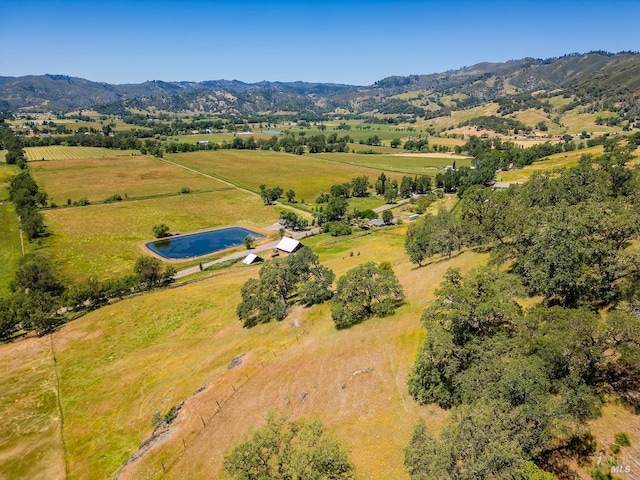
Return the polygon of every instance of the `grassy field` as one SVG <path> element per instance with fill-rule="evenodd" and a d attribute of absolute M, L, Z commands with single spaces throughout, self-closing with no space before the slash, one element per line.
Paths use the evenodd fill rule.
<path fill-rule="evenodd" d="M 81 207 L 48 210 L 44 213 L 52 235 L 42 240 L 46 247 L 62 265 L 63 272 L 77 280 L 91 276 L 104 279 L 117 277 L 131 272 L 135 259 L 143 253 L 141 242 L 153 240 L 152 227 L 159 223 L 166 223 L 172 231 L 184 233 L 223 226 L 237 225 L 258 228 L 278 221 L 280 208 L 274 207 L 265 207 L 259 197 L 231 188 L 215 192 L 195 194 Z"/>
<path fill-rule="evenodd" d="M 405 174 L 416 175 L 425 174 L 433 177 L 437 171 L 443 169 L 445 166 L 450 165 L 455 161 L 457 166 L 471 166 L 471 159 L 457 156 L 451 156 L 443 154 L 425 154 L 414 154 L 401 150 L 396 150 L 396 153 L 391 155 L 372 155 L 329 153 L 325 153 L 314 155 L 315 158 L 352 165 L 363 166 L 388 172 L 397 172 Z"/>
<path fill-rule="evenodd" d="M 0 479 L 34 479 L 61 480 L 66 478 L 61 429 L 61 417 L 58 407 L 57 384 L 50 337 L 34 338 L 0 346 L 0 416 L 1 431 L 0 440 Z"/>
<path fill-rule="evenodd" d="M 20 226 L 12 203 L 7 201 L 8 195 L 7 185 L 10 176 L 18 172 L 18 168 L 14 166 L 10 166 L 3 163 L 0 166 L 0 264 L 2 267 L 0 270 L 0 297 L 7 295 L 9 292 L 9 284 L 13 278 L 18 263 L 22 255 L 22 250 L 20 236 Z"/>
<path fill-rule="evenodd" d="M 214 190 L 230 187 L 213 179 L 148 156 L 128 156 L 120 157 L 72 159 L 30 163 L 32 174 L 38 183 L 58 205 L 64 205 L 67 199 L 77 200 L 81 197 L 86 197 L 92 202 L 101 201 L 114 194 L 135 198 L 167 194 L 177 194 L 182 187 L 189 187 L 192 191 L 203 190 Z"/>
<path fill-rule="evenodd" d="M 361 478 L 406 478 L 401 456 L 414 422 L 423 417 L 436 432 L 446 416 L 438 408 L 417 406 L 407 395 L 405 379 L 423 335 L 418 316 L 448 266 L 460 266 L 464 271 L 486 258 L 470 252 L 418 270 L 406 260 L 402 248 L 405 233 L 402 227 L 355 238 L 337 239 L 323 235 L 309 240 L 325 264 L 339 275 L 361 262 L 383 258 L 393 264 L 409 299 L 393 318 L 374 319 L 347 331 L 336 331 L 330 319 L 327 305 L 306 309 L 295 309 L 285 321 L 244 330 L 234 316 L 240 288 L 247 278 L 257 274 L 257 268 L 236 266 L 202 282 L 137 297 L 100 309 L 62 328 L 52 337 L 60 376 L 67 461 L 70 478 L 103 478 L 112 476 L 151 431 L 151 417 L 156 411 L 163 413 L 204 385 L 210 387 L 187 402 L 173 427 L 173 433 L 140 461 L 123 470 L 121 478 L 154 478 L 162 474 L 161 459 L 168 467 L 168 478 L 218 478 L 223 454 L 237 443 L 249 428 L 262 422 L 268 408 L 286 410 L 293 418 L 319 416 L 348 446 Z M 3 384 L 1 395 L 8 402 L 15 398 L 17 387 Z M 242 365 L 230 371 L 227 367 L 232 358 L 244 354 Z M 214 416 L 217 399 L 223 406 L 223 413 Z M 353 370 L 372 368 L 370 373 L 354 375 Z M 20 446 L 30 439 L 18 437 L 14 442 Z M 304 403 L 297 398 L 303 391 L 309 393 Z M 291 319 L 297 319 L 301 328 L 291 328 Z M 14 345 L 3 345 L 0 350 L 3 355 Z M 200 416 L 209 424 L 203 431 Z M 282 398 L 292 399 L 288 407 Z M 51 445 L 52 454 L 61 451 Z"/>
<path fill-rule="evenodd" d="M 312 155 L 299 156 L 280 152 L 235 150 L 219 150 L 177 154 L 170 154 L 165 157 L 170 160 L 182 165 L 210 174 L 216 177 L 256 192 L 261 184 L 266 184 L 268 188 L 278 185 L 286 191 L 293 188 L 298 200 L 312 201 L 321 192 L 328 191 L 333 184 L 348 182 L 354 177 L 366 175 L 373 183 L 382 170 L 355 165 L 340 164 L 333 161 L 327 161 Z M 400 180 L 401 175 L 389 175 Z M 349 158 L 350 154 L 343 154 L 345 158 Z"/>
<path fill-rule="evenodd" d="M 516 169 L 505 172 L 499 172 L 496 176 L 497 182 L 521 183 L 527 181 L 532 174 L 536 172 L 550 171 L 561 168 L 569 168 L 577 165 L 582 155 L 586 155 L 590 154 L 596 156 L 601 155 L 603 151 L 603 146 L 596 146 L 571 152 L 555 154 L 542 161 L 536 162 L 521 169 Z"/>
<path fill-rule="evenodd" d="M 116 156 L 124 156 L 139 155 L 140 152 L 136 150 L 116 150 L 97 147 L 65 146 L 56 145 L 55 146 L 37 147 L 28 147 L 24 149 L 27 160 L 31 161 L 42 160 L 58 160 L 81 159 L 106 158 L 112 158 Z"/>

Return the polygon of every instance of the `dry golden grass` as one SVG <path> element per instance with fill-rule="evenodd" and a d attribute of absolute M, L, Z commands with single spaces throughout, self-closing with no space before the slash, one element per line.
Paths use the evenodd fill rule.
<path fill-rule="evenodd" d="M 40 186 L 48 193 L 49 197 L 61 205 L 68 199 L 76 200 L 84 196 L 92 202 L 101 201 L 114 194 L 132 198 L 166 194 L 177 194 L 183 186 L 195 190 L 212 190 L 229 187 L 227 185 L 216 180 L 184 169 L 149 156 L 127 156 L 125 157 L 69 159 L 62 160 L 30 163 L 30 168 L 34 177 Z"/>
<path fill-rule="evenodd" d="M 231 188 L 215 192 L 184 195 L 146 200 L 130 201 L 80 207 L 46 210 L 45 216 L 51 235 L 42 240 L 46 247 L 61 264 L 62 271 L 73 278 L 82 279 L 91 276 L 102 279 L 118 277 L 131 272 L 136 258 L 143 254 L 141 242 L 153 240 L 152 229 L 155 224 L 166 223 L 173 232 L 184 233 L 224 226 L 246 226 L 260 231 L 262 227 L 278 220 L 280 207 L 265 207 L 257 196 Z"/>
<path fill-rule="evenodd" d="M 569 168 L 577 165 L 582 155 L 592 155 L 597 156 L 603 153 L 603 146 L 596 146 L 571 152 L 555 154 L 550 156 L 545 160 L 536 162 L 521 169 L 516 169 L 505 172 L 499 172 L 496 176 L 497 182 L 520 183 L 527 181 L 533 173 L 537 172 L 550 171 L 562 168 Z"/>
<path fill-rule="evenodd" d="M 418 317 L 448 267 L 459 266 L 465 271 L 486 259 L 470 252 L 418 269 L 407 261 L 402 249 L 404 229 L 391 229 L 358 238 L 339 239 L 323 236 L 309 239 L 324 263 L 339 275 L 365 261 L 389 260 L 405 288 L 408 302 L 393 317 L 370 320 L 347 331 L 335 331 L 327 304 L 309 309 L 296 308 L 284 322 L 264 325 L 248 330 L 241 327 L 234 314 L 242 283 L 259 269 L 235 267 L 204 281 L 123 301 L 92 313 L 66 326 L 53 337 L 61 375 L 69 474 L 76 478 L 99 478 L 112 475 L 151 431 L 150 420 L 155 411 L 163 413 L 204 385 L 210 388 L 188 400 L 167 438 L 143 458 L 125 469 L 121 478 L 153 478 L 162 474 L 161 460 L 165 463 L 170 478 L 211 478 L 220 475 L 222 455 L 241 440 L 250 427 L 260 423 L 269 408 L 286 410 L 293 418 L 319 416 L 348 446 L 361 478 L 405 478 L 402 449 L 407 443 L 414 422 L 422 416 L 436 432 L 446 415 L 436 407 L 419 407 L 407 395 L 406 378 L 424 334 Z M 241 367 L 227 370 L 230 359 L 245 353 Z M 353 375 L 354 370 L 372 368 L 372 372 Z M 289 325 L 293 318 L 299 322 L 299 329 Z M 217 416 L 216 399 L 224 408 Z M 208 423 L 203 431 L 200 416 Z M 309 395 L 301 402 L 303 391 Z"/>
<path fill-rule="evenodd" d="M 66 479 L 61 429 L 61 419 L 58 408 L 57 387 L 53 356 L 51 350 L 51 339 L 47 337 L 33 337 L 26 340 L 19 340 L 14 343 L 0 345 L 0 421 L 0 479 Z"/>

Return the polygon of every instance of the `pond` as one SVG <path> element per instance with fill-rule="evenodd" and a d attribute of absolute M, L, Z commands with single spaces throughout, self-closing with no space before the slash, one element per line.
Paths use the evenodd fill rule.
<path fill-rule="evenodd" d="M 191 258 L 209 254 L 232 247 L 238 246 L 243 244 L 245 237 L 250 235 L 256 239 L 264 237 L 262 235 L 244 228 L 238 227 L 226 228 L 197 233 L 165 238 L 144 244 L 147 248 L 164 258 L 174 260 Z"/>

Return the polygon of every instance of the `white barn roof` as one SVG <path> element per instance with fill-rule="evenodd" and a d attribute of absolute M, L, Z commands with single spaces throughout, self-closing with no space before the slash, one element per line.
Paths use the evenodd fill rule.
<path fill-rule="evenodd" d="M 242 263 L 246 265 L 249 265 L 262 261 L 262 258 L 252 253 L 250 253 L 243 259 Z"/>
<path fill-rule="evenodd" d="M 303 245 L 299 241 L 289 237 L 283 237 L 280 241 L 276 246 L 276 249 L 289 253 L 293 253 Z"/>

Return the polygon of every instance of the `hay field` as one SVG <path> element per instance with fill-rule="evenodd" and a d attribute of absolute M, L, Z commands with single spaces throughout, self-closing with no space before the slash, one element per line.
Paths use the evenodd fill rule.
<path fill-rule="evenodd" d="M 167 159 L 248 189 L 257 192 L 261 184 L 266 184 L 270 188 L 278 185 L 286 191 L 292 188 L 296 194 L 296 199 L 310 201 L 323 191 L 328 191 L 333 184 L 348 182 L 354 177 L 365 175 L 374 181 L 382 170 L 355 165 L 342 164 L 317 158 L 316 155 L 296 155 L 278 152 L 265 151 L 219 150 L 165 155 Z M 401 175 L 391 176 L 400 180 Z M 350 154 L 344 154 L 346 159 Z"/>
<path fill-rule="evenodd" d="M 44 160 L 58 160 L 79 159 L 102 158 L 110 158 L 118 156 L 125 156 L 138 155 L 141 153 L 136 150 L 116 150 L 97 147 L 67 146 L 55 145 L 54 146 L 36 147 L 30 147 L 24 148 L 26 158 L 30 161 Z"/>
<path fill-rule="evenodd" d="M 67 199 L 76 200 L 84 196 L 92 202 L 101 201 L 114 194 L 136 198 L 167 194 L 177 194 L 182 187 L 189 187 L 192 191 L 203 190 L 216 190 L 230 187 L 213 179 L 184 169 L 149 156 L 128 156 L 124 157 L 113 157 L 70 159 L 30 163 L 30 169 L 36 181 L 58 205 L 63 205 Z"/>
<path fill-rule="evenodd" d="M 258 228 L 278 221 L 280 208 L 266 207 L 258 197 L 232 188 L 214 192 L 85 206 L 81 207 L 46 210 L 45 216 L 51 235 L 42 241 L 45 246 L 61 264 L 64 273 L 76 279 L 82 279 L 91 276 L 102 279 L 117 277 L 131 272 L 135 261 L 143 252 L 140 243 L 153 240 L 152 227 L 159 223 L 166 223 L 172 231 L 184 233 L 224 226 L 238 225 Z"/>

